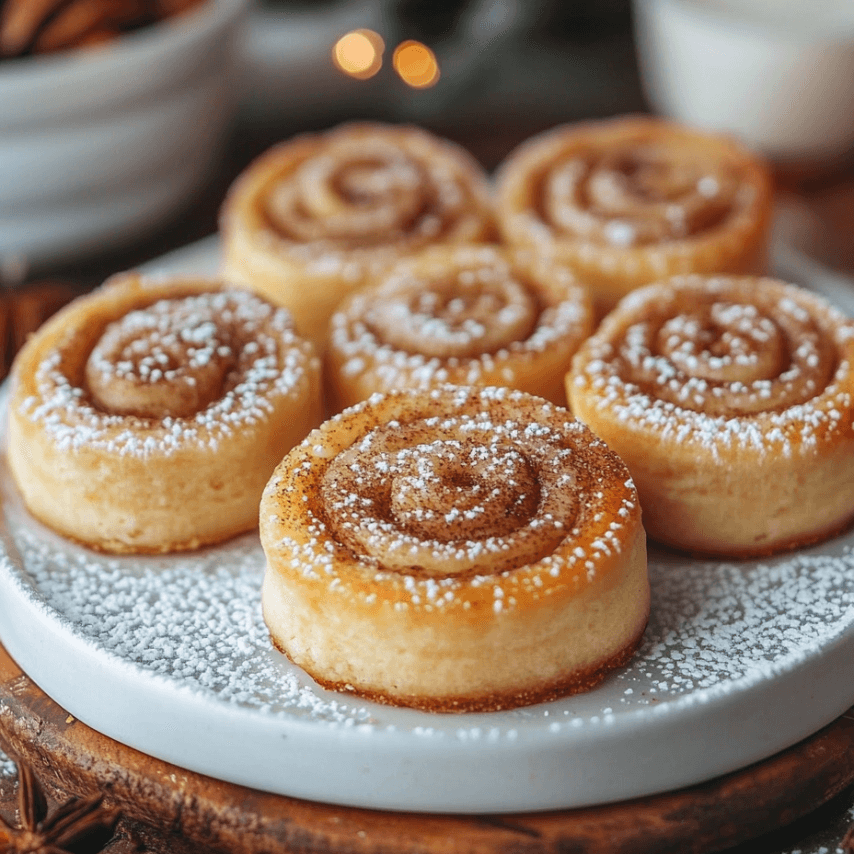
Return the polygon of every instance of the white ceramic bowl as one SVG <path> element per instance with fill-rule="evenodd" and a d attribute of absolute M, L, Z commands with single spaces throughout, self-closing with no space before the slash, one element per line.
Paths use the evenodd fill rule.
<path fill-rule="evenodd" d="M 635 0 L 634 9 L 637 48 L 643 82 L 651 105 L 664 114 L 696 126 L 735 133 L 749 145 L 782 162 L 828 164 L 846 157 L 854 146 L 854 3 L 849 0 Z"/>
<path fill-rule="evenodd" d="M 6 61 L 0 67 L 0 260 L 21 259 L 34 266 L 74 261 L 130 240 L 177 212 L 208 177 L 235 106 L 238 35 L 247 0 L 205 0 L 190 12 L 126 35 L 103 47 Z"/>

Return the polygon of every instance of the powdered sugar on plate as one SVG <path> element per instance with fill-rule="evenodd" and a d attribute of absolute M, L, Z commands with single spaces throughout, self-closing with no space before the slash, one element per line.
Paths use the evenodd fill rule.
<path fill-rule="evenodd" d="M 692 695 L 711 690 L 742 690 L 753 681 L 773 678 L 776 673 L 820 652 L 854 624 L 854 553 L 845 538 L 824 548 L 769 559 L 734 563 L 690 560 L 665 553 L 654 553 L 651 568 L 653 606 L 650 624 L 634 667 L 637 678 L 648 679 L 648 691 L 657 698 Z"/>
<path fill-rule="evenodd" d="M 216 778 L 290 796 L 370 808 L 459 812 L 499 812 L 576 807 L 635 797 L 695 784 L 762 759 L 808 736 L 845 711 L 854 700 L 854 532 L 809 550 L 757 562 L 699 561 L 651 548 L 652 613 L 641 647 L 630 663 L 588 693 L 517 710 L 478 714 L 435 714 L 380 705 L 322 689 L 271 646 L 261 614 L 260 591 L 265 561 L 256 533 L 196 553 L 149 557 L 106 556 L 69 542 L 32 520 L 22 506 L 2 459 L 0 465 L 3 511 L 0 521 L 0 640 L 29 676 L 75 717 L 111 737 L 167 762 Z"/>
<path fill-rule="evenodd" d="M 616 716 L 654 705 L 702 702 L 718 692 L 743 691 L 807 660 L 820 660 L 823 649 L 851 631 L 854 624 L 854 534 L 817 548 L 762 561 L 728 562 L 694 560 L 651 548 L 652 613 L 642 646 L 632 662 L 591 693 L 542 705 L 484 716 L 459 716 L 454 728 L 446 727 L 447 717 L 380 706 L 324 690 L 271 647 L 259 604 L 265 557 L 254 533 L 221 546 L 188 555 L 160 557 L 111 557 L 69 543 L 32 521 L 10 494 L 4 504 L 8 540 L 2 556 L 2 584 L 13 584 L 72 633 L 93 646 L 97 655 L 120 659 L 142 673 L 154 674 L 219 703 L 231 704 L 261 715 L 351 726 L 368 723 L 374 729 L 403 727 L 420 737 L 511 738 L 520 719 L 555 732 L 563 728 L 606 723 Z"/>
<path fill-rule="evenodd" d="M 221 701 L 257 710 L 261 714 L 286 714 L 348 725 L 367 719 L 369 712 L 314 686 L 309 678 L 282 660 L 282 656 L 270 648 L 267 631 L 260 612 L 260 588 L 264 559 L 256 535 L 242 537 L 224 546 L 186 556 L 131 558 L 102 555 L 66 542 L 28 519 L 22 511 L 8 528 L 24 572 L 16 572 L 18 561 L 4 554 L 3 560 L 31 596 L 45 607 L 74 634 L 89 642 L 106 657 L 116 657 L 132 666 Z"/>
<path fill-rule="evenodd" d="M 497 812 L 574 807 L 641 796 L 697 783 L 756 761 L 799 741 L 847 710 L 854 701 L 854 532 L 800 553 L 748 562 L 697 561 L 651 547 L 652 612 L 642 645 L 632 661 L 589 693 L 515 711 L 464 715 L 437 715 L 377 705 L 323 690 L 270 646 L 259 608 L 264 559 L 254 533 L 208 551 L 174 557 L 110 558 L 69 543 L 33 522 L 20 505 L 0 459 L 3 513 L 0 517 L 0 639 L 33 680 L 82 721 L 149 754 L 217 778 L 293 796 L 373 808 L 462 812 Z M 211 240 L 155 265 L 158 270 L 194 272 L 207 263 L 212 270 L 219 245 Z"/>

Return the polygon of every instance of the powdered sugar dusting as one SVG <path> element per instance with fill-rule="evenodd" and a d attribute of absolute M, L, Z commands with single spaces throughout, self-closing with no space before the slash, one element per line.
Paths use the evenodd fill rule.
<path fill-rule="evenodd" d="M 687 560 L 663 553 L 657 556 L 651 576 L 653 610 L 636 669 L 648 683 L 647 694 L 661 699 L 708 690 L 729 690 L 734 682 L 766 679 L 814 653 L 851 626 L 854 619 L 854 554 L 850 545 L 831 547 L 826 553 L 816 550 L 763 561 L 737 563 Z"/>
<path fill-rule="evenodd" d="M 123 330 L 129 341 L 119 345 L 120 358 L 109 359 L 96 346 L 91 363 L 91 375 L 104 380 L 100 385 L 110 393 L 124 380 L 129 380 L 138 393 L 159 394 L 158 385 L 174 384 L 195 387 L 205 384 L 212 388 L 200 390 L 199 408 L 154 418 L 110 410 L 111 400 L 101 401 L 92 376 L 86 384 L 82 375 L 66 371 L 67 350 L 76 346 L 73 340 L 50 350 L 35 368 L 35 393 L 21 400 L 20 411 L 27 418 L 40 424 L 61 451 L 90 447 L 113 453 L 146 457 L 156 453 L 168 455 L 188 445 L 216 448 L 221 439 L 248 425 L 262 421 L 273 408 L 273 401 L 291 395 L 301 384 L 314 357 L 293 330 L 290 314 L 247 292 L 234 290 L 199 294 L 183 300 L 160 300 L 147 310 L 127 314 Z M 173 310 L 173 304 L 183 307 L 186 322 L 180 335 L 160 321 Z M 187 372 L 188 365 L 178 366 L 172 350 L 179 350 L 196 373 Z M 144 353 L 132 351 L 136 340 L 142 340 Z M 218 359 L 212 376 L 200 375 Z M 218 316 L 216 327 L 209 319 Z"/>
<path fill-rule="evenodd" d="M 263 557 L 255 536 L 244 537 L 222 547 L 190 555 L 143 560 L 103 556 L 66 544 L 52 535 L 24 526 L 16 530 L 15 542 L 26 566 L 26 577 L 36 594 L 70 623 L 71 630 L 107 654 L 177 684 L 208 693 L 223 702 L 256 709 L 259 713 L 303 717 L 349 726 L 366 720 L 370 713 L 316 687 L 306 675 L 282 662 L 270 644 L 259 606 Z"/>
<path fill-rule="evenodd" d="M 354 378 L 363 377 L 367 385 L 382 390 L 447 382 L 515 385 L 526 371 L 548 354 L 559 362 L 555 372 L 566 371 L 573 353 L 592 327 L 592 319 L 584 290 L 574 283 L 568 271 L 555 265 L 544 267 L 535 276 L 518 267 L 511 255 L 493 247 L 436 248 L 416 258 L 399 261 L 385 276 L 343 301 L 330 321 L 330 340 L 337 371 L 350 385 Z"/>
<path fill-rule="evenodd" d="M 485 176 L 470 155 L 452 144 L 417 129 L 375 124 L 347 125 L 312 138 L 312 151 L 305 153 L 306 136 L 292 150 L 288 143 L 270 151 L 256 168 L 268 171 L 270 179 L 261 193 L 248 201 L 261 212 L 256 239 L 274 254 L 283 253 L 301 261 L 315 275 L 339 275 L 353 283 L 399 255 L 442 240 L 476 240 L 483 237 L 488 219 L 488 190 Z"/>
<path fill-rule="evenodd" d="M 720 448 L 745 447 L 766 455 L 811 452 L 817 443 L 850 430 L 852 406 L 852 323 L 817 297 L 770 278 L 684 276 L 632 292 L 582 349 L 584 356 L 573 380 L 575 392 L 589 397 L 594 408 L 629 428 L 654 431 L 661 439 L 694 442 L 716 454 Z"/>
<path fill-rule="evenodd" d="M 673 127 L 658 120 L 629 118 L 556 127 L 530 140 L 505 161 L 498 175 L 499 218 L 515 241 L 547 250 L 556 242 L 572 249 L 583 263 L 596 263 L 605 273 L 631 269 L 637 259 L 663 274 L 687 267 L 671 261 L 688 257 L 696 240 L 733 236 L 736 241 L 755 231 L 768 198 L 767 181 L 749 153 L 726 140 Z"/>
<path fill-rule="evenodd" d="M 468 715 L 449 735 L 442 716 L 381 706 L 325 691 L 271 648 L 259 605 L 264 556 L 255 534 L 220 547 L 184 556 L 156 558 L 117 558 L 100 555 L 68 543 L 32 522 L 22 509 L 6 501 L 6 527 L 11 537 L 0 562 L 0 582 L 20 590 L 106 657 L 117 657 L 145 675 L 161 678 L 225 704 L 251 710 L 255 714 L 350 727 L 407 731 L 421 738 L 474 738 L 470 727 L 481 727 L 484 741 L 512 739 L 519 720 L 537 723 L 550 732 L 607 725 L 624 713 L 704 702 L 720 693 L 744 691 L 806 661 L 820 658 L 823 650 L 854 630 L 854 534 L 815 549 L 770 560 L 738 563 L 698 562 L 666 552 L 651 551 L 652 612 L 643 643 L 634 659 L 592 692 L 537 706 L 482 716 Z"/>
<path fill-rule="evenodd" d="M 555 153 L 542 181 L 542 212 L 549 225 L 565 235 L 624 249 L 657 242 L 682 239 L 722 225 L 730 217 L 739 213 L 738 189 L 743 177 L 730 157 L 722 151 L 711 157 L 708 149 L 702 157 L 689 155 L 680 144 L 683 140 L 671 141 L 664 135 L 653 141 L 648 134 L 627 136 L 624 140 L 600 145 L 589 140 L 585 146 L 569 131 L 565 135 L 565 148 Z"/>
<path fill-rule="evenodd" d="M 375 579 L 381 600 L 400 610 L 467 609 L 489 597 L 485 590 L 496 589 L 492 607 L 496 614 L 514 609 L 519 601 L 546 599 L 565 584 L 579 589 L 635 542 L 639 527 L 637 495 L 624 464 L 567 411 L 538 398 L 507 388 L 438 386 L 423 394 L 404 390 L 370 398 L 322 425 L 290 453 L 266 488 L 261 502 L 262 536 L 271 563 L 321 583 L 329 595 L 364 598 L 372 588 L 356 581 L 363 573 Z M 336 451 L 317 456 L 317 445 Z"/>

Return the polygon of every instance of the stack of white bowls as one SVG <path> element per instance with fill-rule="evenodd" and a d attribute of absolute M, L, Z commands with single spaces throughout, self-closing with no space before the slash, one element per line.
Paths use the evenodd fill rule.
<path fill-rule="evenodd" d="M 103 46 L 8 60 L 0 63 L 0 269 L 62 263 L 101 253 L 156 227 L 187 203 L 209 175 L 235 107 L 238 37 L 246 0 L 203 0 L 189 12 L 123 36 Z"/>

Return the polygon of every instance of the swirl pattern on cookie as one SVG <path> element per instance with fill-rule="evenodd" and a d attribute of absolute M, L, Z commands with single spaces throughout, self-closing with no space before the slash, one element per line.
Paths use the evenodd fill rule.
<path fill-rule="evenodd" d="M 546 398 L 561 406 L 566 403 L 563 379 L 575 350 L 593 330 L 593 312 L 587 292 L 565 268 L 495 246 L 434 247 L 397 263 L 377 281 L 346 298 L 331 319 L 327 365 L 330 384 L 338 408 L 354 404 L 376 392 L 446 383 L 485 385 L 504 385 Z"/>
<path fill-rule="evenodd" d="M 577 353 L 566 386 L 574 411 L 626 461 L 638 486 L 647 530 L 653 538 L 685 549 L 738 556 L 772 552 L 826 537 L 842 528 L 854 514 L 854 371 L 854 324 L 817 296 L 778 280 L 732 276 L 686 276 L 644 288 L 625 298 Z"/>
<path fill-rule="evenodd" d="M 27 507 L 36 518 L 68 537 L 109 552 L 161 552 L 194 548 L 255 528 L 260 492 L 280 458 L 321 420 L 319 363 L 309 344 L 295 336 L 289 314 L 248 291 L 229 289 L 214 281 L 191 279 L 153 279 L 125 273 L 67 307 L 33 336 L 14 362 L 9 427 L 9 465 Z"/>
<path fill-rule="evenodd" d="M 415 127 L 364 123 L 343 125 L 325 134 L 301 136 L 275 147 L 251 164 L 230 190 L 221 217 L 226 273 L 232 280 L 247 284 L 293 312 L 298 331 L 320 344 L 325 340 L 327 319 L 338 302 L 349 291 L 398 257 L 436 243 L 476 241 L 490 238 L 493 230 L 490 195 L 484 171 L 463 149 Z"/>
<path fill-rule="evenodd" d="M 528 141 L 509 156 L 499 171 L 497 215 L 502 236 L 510 244 L 537 248 L 574 268 L 582 280 L 590 284 L 600 314 L 604 313 L 632 288 L 677 273 L 762 273 L 764 268 L 770 222 L 772 188 L 769 173 L 761 160 L 732 140 L 652 118 L 635 117 L 561 126 Z"/>
<path fill-rule="evenodd" d="M 326 422 L 283 460 L 267 487 L 261 505 L 261 539 L 268 560 L 261 601 L 274 644 L 322 684 L 389 703 L 443 711 L 485 710 L 520 706 L 587 689 L 630 656 L 645 627 L 649 606 L 645 542 L 635 491 L 622 462 L 566 411 L 540 398 L 505 388 L 443 386 L 377 395 Z"/>

